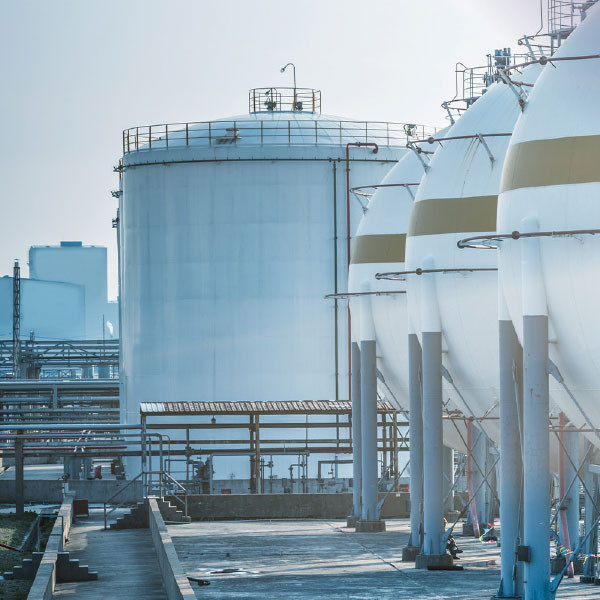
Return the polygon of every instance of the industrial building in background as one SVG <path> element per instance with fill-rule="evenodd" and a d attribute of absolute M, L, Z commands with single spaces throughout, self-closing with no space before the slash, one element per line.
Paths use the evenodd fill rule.
<path fill-rule="evenodd" d="M 60 375 L 64 377 L 91 376 L 93 371 L 82 372 L 82 366 L 98 365 L 103 353 L 113 354 L 117 344 L 119 325 L 118 302 L 108 300 L 107 274 L 107 251 L 105 247 L 83 245 L 81 241 L 62 241 L 58 246 L 32 246 L 29 251 L 29 278 L 22 277 L 19 262 L 15 261 L 13 276 L 0 277 L 0 373 L 5 377 L 39 377 Z M 112 356 L 107 362 L 117 373 L 117 364 Z M 105 368 L 100 376 L 109 376 Z M 13 343 L 17 340 L 21 341 L 18 347 Z M 94 358 L 97 349 L 98 357 Z"/>

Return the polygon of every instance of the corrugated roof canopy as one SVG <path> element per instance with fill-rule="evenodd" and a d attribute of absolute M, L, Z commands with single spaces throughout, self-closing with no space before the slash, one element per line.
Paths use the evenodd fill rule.
<path fill-rule="evenodd" d="M 350 413 L 352 409 L 351 402 L 347 401 L 302 401 L 266 402 L 176 402 L 140 403 L 140 414 L 144 416 L 149 415 L 159 416 L 198 415 L 241 415 L 260 414 L 264 415 L 307 414 L 339 414 Z M 378 412 L 395 413 L 401 412 L 390 404 L 385 402 L 378 402 Z"/>

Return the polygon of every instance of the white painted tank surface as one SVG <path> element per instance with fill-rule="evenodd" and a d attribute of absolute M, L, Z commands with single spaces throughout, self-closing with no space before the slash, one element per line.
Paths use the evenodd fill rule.
<path fill-rule="evenodd" d="M 561 61 L 557 59 L 600 54 L 600 5 L 595 5 L 554 56 L 556 63 L 546 65 L 514 132 L 504 170 L 498 210 L 498 229 L 500 233 L 600 229 L 600 116 L 598 105 L 600 94 L 600 59 Z M 551 376 L 550 381 L 552 396 L 573 423 L 580 427 L 586 423 L 585 413 L 596 428 L 600 427 L 598 400 L 600 396 L 600 320 L 598 310 L 598 266 L 600 262 L 600 235 L 582 235 L 538 237 L 541 256 L 540 283 L 544 288 L 549 314 L 550 358 L 557 366 L 580 406 L 581 411 Z M 499 267 L 510 314 L 519 336 L 522 332 L 521 275 L 521 242 L 509 239 L 499 243 Z M 597 444 L 597 439 L 592 433 L 589 438 Z"/>
<path fill-rule="evenodd" d="M 138 422 L 140 401 L 240 401 L 331 400 L 348 398 L 346 356 L 346 311 L 323 299 L 326 294 L 347 289 L 345 144 L 378 143 L 378 153 L 371 147 L 350 147 L 350 186 L 358 186 L 380 181 L 407 151 L 404 127 L 398 124 L 358 122 L 320 114 L 311 91 L 292 106 L 285 106 L 285 94 L 271 89 L 251 92 L 251 114 L 205 123 L 137 128 L 124 132 L 123 187 L 120 210 L 122 325 L 122 376 L 124 384 L 124 422 Z M 351 203 L 351 232 L 357 227 L 361 214 L 359 204 Z"/>
<path fill-rule="evenodd" d="M 421 285 L 427 277 L 435 280 L 435 295 L 429 309 L 439 312 L 443 344 L 443 363 L 459 392 L 460 396 L 446 378 L 443 382 L 445 397 L 467 417 L 498 417 L 498 344 L 496 255 L 494 251 L 458 249 L 457 240 L 477 234 L 496 231 L 496 212 L 503 162 L 513 128 L 521 112 L 519 101 L 512 89 L 503 83 L 495 83 L 472 105 L 452 128 L 445 143 L 433 154 L 429 169 L 419 187 L 410 218 L 406 252 L 406 270 L 429 269 L 461 270 L 407 275 L 408 305 L 412 327 L 421 334 Z M 497 444 L 499 436 L 499 423 L 498 419 L 483 421 L 485 432 Z M 518 76 L 520 80 L 532 83 L 539 68 L 531 67 Z M 436 147 L 425 143 L 424 149 Z"/>

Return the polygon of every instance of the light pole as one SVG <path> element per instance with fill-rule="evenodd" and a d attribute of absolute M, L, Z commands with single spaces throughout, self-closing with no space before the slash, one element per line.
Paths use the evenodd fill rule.
<path fill-rule="evenodd" d="M 288 63 L 280 69 L 281 73 L 285 72 L 288 66 L 291 66 L 293 69 L 294 92 L 295 94 L 296 86 L 296 68 L 294 64 L 294 63 L 289 62 L 291 63 Z"/>
<path fill-rule="evenodd" d="M 289 65 L 293 68 L 293 80 L 294 84 L 293 95 L 293 110 L 298 110 L 297 98 L 296 89 L 296 68 L 294 64 L 290 62 L 283 66 L 280 70 L 281 73 L 285 72 L 285 71 Z"/>

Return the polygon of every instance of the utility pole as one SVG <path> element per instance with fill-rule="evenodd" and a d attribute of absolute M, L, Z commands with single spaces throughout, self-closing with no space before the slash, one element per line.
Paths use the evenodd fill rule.
<path fill-rule="evenodd" d="M 21 357 L 20 334 L 20 309 L 21 305 L 20 282 L 20 268 L 18 259 L 15 259 L 13 273 L 13 372 L 15 378 L 19 378 L 21 369 Z"/>

